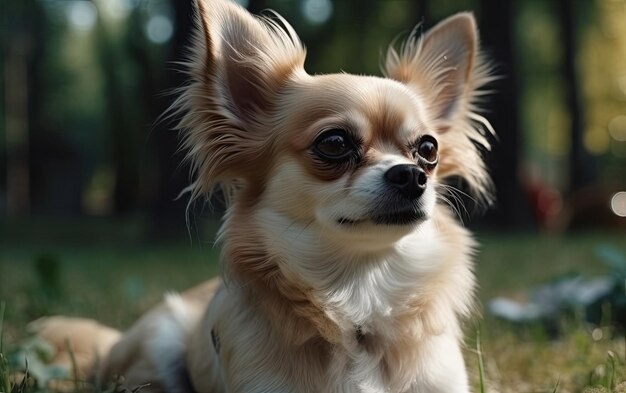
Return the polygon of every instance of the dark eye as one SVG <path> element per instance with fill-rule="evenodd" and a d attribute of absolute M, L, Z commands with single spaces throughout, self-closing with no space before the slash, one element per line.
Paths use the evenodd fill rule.
<path fill-rule="evenodd" d="M 436 139 L 429 135 L 424 135 L 418 143 L 417 148 L 414 152 L 414 159 L 416 154 L 417 155 L 428 163 L 432 164 L 436 162 L 438 157 L 438 147 Z"/>
<path fill-rule="evenodd" d="M 349 158 L 354 153 L 355 148 L 352 140 L 346 131 L 341 129 L 332 129 L 325 132 L 317 138 L 313 146 L 313 151 L 321 158 L 327 161 L 339 162 Z"/>

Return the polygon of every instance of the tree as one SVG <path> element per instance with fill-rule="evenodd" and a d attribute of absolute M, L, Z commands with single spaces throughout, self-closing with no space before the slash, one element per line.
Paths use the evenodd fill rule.
<path fill-rule="evenodd" d="M 186 198 L 177 198 L 183 189 L 188 185 L 189 177 L 189 167 L 181 164 L 183 155 L 177 153 L 179 144 L 178 133 L 173 129 L 174 121 L 161 121 L 156 124 L 150 138 L 150 145 L 156 159 L 154 196 L 150 206 L 150 216 L 152 236 L 157 237 L 165 237 L 178 234 L 186 231 L 185 220 Z M 181 71 L 180 66 L 171 66 L 177 62 L 184 61 L 191 36 L 193 24 L 193 10 L 191 1 L 171 0 L 171 6 L 174 13 L 174 33 L 171 42 L 164 81 L 158 90 L 165 92 L 184 85 L 187 81 L 187 76 Z M 166 94 L 155 101 L 156 114 L 165 113 L 175 98 L 170 94 Z"/>
<path fill-rule="evenodd" d="M 569 192 L 573 193 L 582 189 L 590 184 L 595 177 L 596 165 L 591 155 L 586 151 L 583 140 L 584 122 L 584 113 L 581 103 L 582 98 L 579 89 L 576 65 L 577 40 L 576 3 L 569 0 L 559 0 L 559 18 L 564 49 L 563 58 L 564 83 L 565 97 L 571 121 L 571 147 L 569 161 Z"/>
<path fill-rule="evenodd" d="M 492 170 L 492 175 L 496 190 L 496 206 L 487 216 L 490 225 L 508 229 L 529 227 L 532 221 L 528 201 L 524 194 L 519 181 L 522 134 L 519 126 L 520 122 L 518 96 L 518 75 L 516 67 L 514 32 L 515 21 L 514 16 L 514 4 L 512 0 L 481 0 L 481 36 L 484 47 L 496 66 L 496 73 L 503 77 L 492 86 L 496 92 L 485 106 L 488 111 L 488 117 L 499 136 L 490 155 L 489 166 Z"/>

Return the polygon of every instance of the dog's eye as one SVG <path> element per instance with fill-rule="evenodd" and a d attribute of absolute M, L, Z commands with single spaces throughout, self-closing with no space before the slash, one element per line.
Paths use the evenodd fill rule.
<path fill-rule="evenodd" d="M 313 150 L 319 157 L 328 161 L 338 162 L 349 158 L 355 150 L 354 143 L 346 131 L 341 129 L 331 129 L 319 136 L 313 145 Z"/>
<path fill-rule="evenodd" d="M 417 148 L 413 153 L 414 158 L 421 158 L 427 162 L 427 163 L 432 164 L 436 162 L 438 157 L 438 145 L 436 139 L 429 135 L 424 135 L 420 140 L 417 146 Z"/>

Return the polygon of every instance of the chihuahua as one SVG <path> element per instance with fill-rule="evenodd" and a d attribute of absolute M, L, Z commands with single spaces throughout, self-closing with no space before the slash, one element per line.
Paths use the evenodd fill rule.
<path fill-rule="evenodd" d="M 211 281 L 180 295 L 168 295 L 165 302 L 144 316 L 105 353 L 99 372 L 101 380 L 121 375 L 129 388 L 149 383 L 141 392 L 430 392 L 453 393 L 470 391 L 462 350 L 462 323 L 473 311 L 474 283 L 472 256 L 475 244 L 469 232 L 460 225 L 447 199 L 449 178 L 462 178 L 478 198 L 489 198 L 490 181 L 480 152 L 489 148 L 490 124 L 476 111 L 484 86 L 493 79 L 481 53 L 475 21 L 471 13 L 454 14 L 423 35 L 416 29 L 399 48 L 390 47 L 383 62 L 383 77 L 340 74 L 310 75 L 304 70 L 305 50 L 293 28 L 279 15 L 255 17 L 235 3 L 224 0 L 195 0 L 197 26 L 186 70 L 190 79 L 173 106 L 192 170 L 191 199 L 208 198 L 217 186 L 223 190 L 227 207 L 218 239 L 221 244 L 222 280 Z"/>

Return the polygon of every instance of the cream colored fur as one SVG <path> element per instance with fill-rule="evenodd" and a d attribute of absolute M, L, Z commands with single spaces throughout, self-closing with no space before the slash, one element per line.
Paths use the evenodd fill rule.
<path fill-rule="evenodd" d="M 28 330 L 37 334 L 54 347 L 54 354 L 51 362 L 78 374 L 78 378 L 84 378 L 88 376 L 96 363 L 106 357 L 113 345 L 119 340 L 121 333 L 116 330 L 100 324 L 93 320 L 82 318 L 73 318 L 61 316 L 52 316 L 38 319 L 29 323 Z"/>
<path fill-rule="evenodd" d="M 150 383 L 143 391 L 250 392 L 383 392 L 458 393 L 470 391 L 462 353 L 462 320 L 472 313 L 474 282 L 472 271 L 473 240 L 445 204 L 445 181 L 452 176 L 462 177 L 478 196 L 488 200 L 490 183 L 479 150 L 488 148 L 489 123 L 476 112 L 482 86 L 492 80 L 482 59 L 473 15 L 464 12 L 448 19 L 423 36 L 413 33 L 399 51 L 390 48 L 384 67 L 385 78 L 344 74 L 310 76 L 303 68 L 305 52 L 292 28 L 281 17 L 255 18 L 236 4 L 223 0 L 197 0 L 197 31 L 187 67 L 190 80 L 173 107 L 192 169 L 191 199 L 207 198 L 215 186 L 221 186 L 227 198 L 227 208 L 220 234 L 224 284 L 213 282 L 180 296 L 172 295 L 129 330 L 112 349 L 99 375 L 105 379 L 125 375 L 127 387 Z M 386 173 L 398 165 L 418 165 L 428 173 L 424 193 L 410 205 L 423 215 L 411 221 L 379 222 L 376 218 L 393 208 Z M 327 131 L 339 129 L 355 140 L 354 160 L 334 164 L 319 158 L 315 142 Z M 410 147 L 429 136 L 439 141 L 438 162 L 427 168 Z"/>

